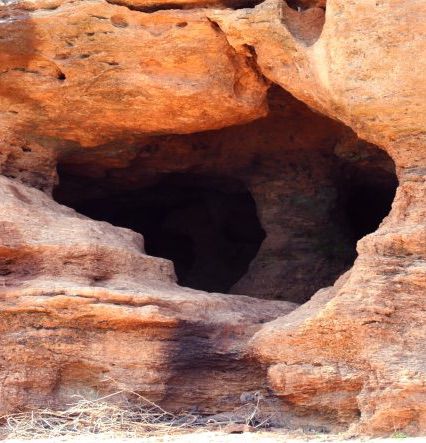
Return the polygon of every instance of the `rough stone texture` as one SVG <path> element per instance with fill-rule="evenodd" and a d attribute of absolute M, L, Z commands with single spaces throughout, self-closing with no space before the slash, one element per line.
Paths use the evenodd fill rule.
<path fill-rule="evenodd" d="M 51 150 L 45 148 L 36 142 L 27 140 L 16 136 L 10 137 L 9 133 L 0 139 L 0 174 L 49 193 L 53 190 L 54 185 L 57 184 L 56 157 Z"/>
<path fill-rule="evenodd" d="M 320 291 L 311 300 L 288 316 L 271 323 L 256 335 L 252 341 L 253 349 L 260 359 L 270 364 L 269 377 L 278 394 L 295 407 L 326 412 L 338 417 L 349 412 L 361 414 L 360 428 L 364 431 L 382 433 L 392 428 L 405 429 L 412 432 L 424 432 L 425 410 L 424 298 L 426 280 L 424 266 L 425 236 L 424 217 L 425 182 L 417 177 L 408 177 L 401 182 L 391 214 L 377 232 L 366 237 L 358 243 L 359 256 L 353 268 L 331 288 Z M 323 407 L 324 398 L 318 395 L 317 386 L 312 386 L 313 380 L 323 371 L 331 378 L 333 386 L 327 411 Z M 301 378 L 309 366 L 314 366 L 304 381 L 299 379 L 297 383 L 308 386 L 297 391 L 286 379 L 296 372 Z M 287 367 L 292 368 L 287 375 Z"/>
<path fill-rule="evenodd" d="M 344 189 L 339 189 L 339 183 L 344 177 L 344 167 L 350 166 L 356 170 L 365 170 L 369 163 L 378 164 L 378 170 L 369 174 L 377 177 L 388 165 L 382 164 L 372 155 L 381 152 L 375 147 L 370 154 L 363 151 L 354 134 L 342 125 L 316 114 L 288 94 L 273 90 L 269 97 L 271 111 L 269 117 L 247 125 L 191 135 L 159 137 L 133 147 L 130 153 L 115 152 L 115 148 L 92 150 L 83 155 L 80 150 L 69 152 L 60 159 L 64 184 L 55 193 L 60 202 L 81 210 L 90 217 L 90 208 L 104 201 L 105 210 L 97 217 L 108 214 L 108 200 L 120 202 L 117 195 L 148 189 L 169 175 L 184 174 L 195 175 L 194 182 L 206 181 L 206 187 L 215 185 L 229 191 L 235 180 L 240 181 L 249 189 L 256 203 L 259 218 L 267 235 L 247 273 L 230 291 L 235 293 L 267 298 L 288 300 L 299 303 L 307 301 L 317 289 L 332 284 L 338 276 L 352 264 L 354 257 L 354 241 L 349 228 L 343 226 L 347 217 L 338 206 L 344 196 Z M 220 254 L 218 259 L 205 265 L 220 269 Z M 355 177 L 349 177 L 346 182 L 355 182 Z M 388 176 L 393 178 L 392 165 Z M 310 128 L 308 134 L 303 134 L 306 127 Z M 213 248 L 215 244 L 207 244 L 207 248 Z M 174 159 L 179 154 L 179 163 Z"/>
<path fill-rule="evenodd" d="M 266 82 L 251 65 L 251 59 L 243 53 L 237 53 L 227 41 L 225 35 L 200 12 L 170 11 L 147 14 L 103 2 L 85 1 L 75 3 L 65 2 L 52 6 L 34 3 L 13 4 L 3 7 L 0 40 L 0 95 L 2 114 L 2 125 L 12 125 L 13 131 L 54 140 L 59 139 L 87 146 L 94 146 L 119 138 L 134 138 L 147 133 L 185 133 L 221 127 L 252 120 L 266 114 Z"/>
<path fill-rule="evenodd" d="M 425 51 L 426 44 L 423 35 L 423 25 L 426 15 L 426 5 L 420 1 L 396 0 L 374 0 L 358 1 L 328 0 L 324 22 L 317 20 L 317 41 L 298 34 L 287 25 L 294 11 L 278 0 L 267 0 L 253 9 L 243 9 L 231 13 L 220 11 L 209 13 L 209 17 L 219 24 L 233 46 L 251 45 L 255 50 L 259 67 L 265 76 L 281 86 L 312 107 L 345 123 L 357 132 L 360 137 L 381 146 L 385 146 L 399 166 L 411 167 L 425 161 L 424 136 L 425 119 L 424 115 L 426 88 L 422 80 L 424 64 L 417 56 Z M 301 12 L 302 16 L 310 9 Z"/>
<path fill-rule="evenodd" d="M 255 48 L 259 65 L 265 75 L 314 107 L 345 122 L 361 136 L 386 148 L 397 164 L 400 186 L 390 214 L 377 232 L 358 242 L 359 257 L 350 273 L 332 289 L 317 294 L 313 300 L 290 315 L 267 326 L 253 338 L 253 351 L 264 361 L 271 365 L 269 372 L 270 382 L 280 396 L 293 407 L 333 413 L 336 418 L 350 411 L 358 412 L 361 416 L 359 428 L 368 432 L 385 432 L 390 429 L 402 428 L 424 433 L 425 413 L 425 355 L 423 345 L 425 334 L 424 314 L 425 272 L 425 179 L 426 151 L 424 141 L 425 116 L 424 112 L 425 84 L 419 83 L 424 67 L 416 55 L 424 51 L 425 43 L 421 29 L 426 10 L 421 2 L 392 1 L 366 2 L 327 1 L 326 21 L 320 37 L 314 44 L 295 37 L 291 30 L 280 24 L 290 12 L 274 2 L 266 2 L 251 11 L 237 11 L 231 16 L 219 13 L 216 18 L 234 45 L 249 44 Z M 325 411 L 323 406 L 324 396 L 318 396 L 316 378 L 325 377 L 335 384 L 329 404 L 333 411 Z M 306 379 L 293 383 L 294 374 Z M 306 369 L 313 365 L 324 369 Z"/>
<path fill-rule="evenodd" d="M 173 409 L 195 405 L 205 412 L 230 410 L 238 404 L 241 392 L 271 389 L 287 418 L 334 427 L 353 425 L 360 433 L 381 434 L 402 430 L 413 434 L 425 432 L 426 404 L 424 295 L 426 287 L 426 205 L 425 92 L 422 30 L 426 11 L 425 2 L 412 0 L 328 0 L 324 16 L 324 3 L 268 0 L 254 8 L 234 10 L 218 8 L 160 11 L 149 14 L 100 1 L 74 2 L 27 1 L 0 6 L 0 106 L 1 110 L 0 195 L 0 330 L 0 415 L 18 408 L 40 406 L 49 401 L 63 406 L 70 394 L 82 392 L 89 396 L 111 391 L 121 382 Z M 40 190 L 49 192 L 56 181 L 55 158 L 79 147 L 140 143 L 149 135 L 188 133 L 245 123 L 266 114 L 267 77 L 316 110 L 345 123 L 362 138 L 385 149 L 397 165 L 399 186 L 392 210 L 378 230 L 359 241 L 357 262 L 333 286 L 322 290 L 296 310 L 293 304 L 230 295 L 210 294 L 177 287 L 171 262 L 144 255 L 142 236 L 101 222 L 93 222 L 58 204 Z"/>
<path fill-rule="evenodd" d="M 0 410 L 2 415 L 20 408 L 50 404 L 65 405 L 75 393 L 92 398 L 102 393 L 116 392 L 123 386 L 148 396 L 166 407 L 176 409 L 198 406 L 198 410 L 211 413 L 235 407 L 242 392 L 267 389 L 259 366 L 245 351 L 245 343 L 262 323 L 292 310 L 297 305 L 281 302 L 256 300 L 249 297 L 202 293 L 176 286 L 171 261 L 144 255 L 142 236 L 131 231 L 88 219 L 56 203 L 39 191 L 1 176 L 1 214 L 8 214 L 0 223 L 2 246 L 0 250 L 2 283 L 0 296 L 1 364 Z"/>

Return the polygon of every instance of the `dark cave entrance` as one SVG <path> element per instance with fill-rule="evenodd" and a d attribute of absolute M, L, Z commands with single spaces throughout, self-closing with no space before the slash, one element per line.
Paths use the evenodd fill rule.
<path fill-rule="evenodd" d="M 55 192 L 55 199 L 72 207 L 80 213 L 93 219 L 105 221 L 117 226 L 124 227 L 143 234 L 145 241 L 145 249 L 147 254 L 173 260 L 179 285 L 212 292 L 227 293 L 230 289 L 246 272 L 250 263 L 256 255 L 265 235 L 257 216 L 255 202 L 247 188 L 240 181 L 219 177 L 211 177 L 188 174 L 170 174 L 160 179 L 157 184 L 140 189 L 117 192 L 100 187 L 96 181 L 85 181 L 86 197 L 90 188 L 98 194 L 72 202 L 68 198 L 75 198 L 75 194 L 69 192 L 76 180 L 83 184 L 78 178 L 66 175 L 62 176 L 61 185 Z"/>
<path fill-rule="evenodd" d="M 257 255 L 266 235 L 258 216 L 255 200 L 243 181 L 224 176 L 210 176 L 187 173 L 164 174 L 153 184 L 134 189 L 120 189 L 105 180 L 70 174 L 60 168 L 60 184 L 54 191 L 54 199 L 93 219 L 106 221 L 114 225 L 128 228 L 144 235 L 146 254 L 173 260 L 179 285 L 212 292 L 228 293 L 248 271 L 250 264 Z M 293 237 L 279 257 L 271 256 L 277 267 L 281 267 L 286 281 L 302 295 L 293 296 L 288 289 L 284 299 L 301 302 L 307 300 L 319 288 L 332 284 L 339 275 L 351 266 L 356 256 L 356 242 L 367 234 L 374 232 L 390 210 L 397 186 L 397 179 L 392 169 L 393 163 L 384 152 L 375 148 L 374 157 L 360 163 L 334 158 L 335 176 L 331 179 L 335 186 L 333 197 L 325 202 L 321 198 L 301 205 L 293 198 L 293 203 L 279 202 L 284 207 L 277 214 L 292 214 L 301 226 L 289 226 L 284 222 L 283 228 L 293 233 Z M 236 292 L 257 296 L 256 285 L 247 285 Z M 314 273 L 305 272 L 305 263 L 314 263 L 317 267 Z M 302 284 L 297 276 L 299 268 L 303 268 Z M 326 215 L 318 218 L 317 213 L 326 211 Z M 261 294 L 265 298 L 282 298 L 269 295 Z M 254 277 L 258 281 L 262 276 L 257 273 Z M 291 257 L 296 254 L 300 256 L 295 260 Z"/>
<path fill-rule="evenodd" d="M 351 130 L 340 123 L 315 113 L 280 88 L 271 88 L 269 100 L 271 111 L 267 117 L 245 125 L 186 135 L 156 136 L 128 146 L 124 143 L 92 149 L 76 149 L 60 159 L 58 170 L 60 181 L 54 192 L 55 200 L 91 218 L 131 229 L 144 235 L 146 254 L 172 259 L 180 285 L 212 292 L 231 293 L 304 303 L 319 289 L 333 284 L 340 275 L 351 267 L 356 257 L 356 244 L 359 239 L 376 230 L 390 210 L 398 184 L 393 161 L 383 150 L 358 138 Z"/>
<path fill-rule="evenodd" d="M 384 152 L 378 150 L 376 154 L 380 156 L 381 160 L 387 163 L 387 168 L 380 168 L 377 163 L 374 163 L 358 167 L 343 162 L 340 167 L 338 180 L 339 190 L 339 199 L 340 211 L 344 216 L 345 222 L 352 239 L 355 248 L 357 241 L 370 233 L 376 231 L 382 221 L 389 213 L 393 202 L 398 184 L 393 162 Z"/>

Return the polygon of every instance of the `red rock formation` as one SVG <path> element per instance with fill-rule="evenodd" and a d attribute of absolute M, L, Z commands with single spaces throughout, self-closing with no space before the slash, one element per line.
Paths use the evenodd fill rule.
<path fill-rule="evenodd" d="M 72 2 L 62 1 L 55 4 L 21 3 L 3 7 L 3 19 L 0 42 L 1 64 L 0 95 L 4 112 L 2 124 L 10 124 L 15 132 L 75 142 L 87 146 L 98 145 L 121 137 L 132 138 L 149 133 L 185 133 L 221 127 L 252 120 L 266 114 L 265 81 L 251 65 L 244 53 L 237 53 L 220 31 L 200 12 L 169 11 L 147 14 L 103 2 Z"/>
<path fill-rule="evenodd" d="M 291 425 L 308 424 L 375 434 L 426 431 L 424 294 L 426 287 L 425 103 L 422 25 L 426 11 L 421 2 L 403 1 L 267 1 L 258 5 L 222 2 L 76 1 L 12 1 L 0 6 L 0 367 L 0 414 L 50 404 L 63 407 L 76 392 L 92 398 L 115 390 L 123 384 L 174 410 L 191 407 L 207 414 L 235 409 L 245 392 L 260 391 Z M 84 217 L 52 200 L 51 193 L 58 181 L 56 167 L 59 163 L 60 184 L 53 193 L 56 200 L 91 210 L 103 200 L 117 204 L 127 195 L 151 195 L 166 175 L 193 176 L 191 185 L 228 195 L 246 192 L 253 197 L 266 237 L 249 267 L 232 285 L 232 292 L 256 297 L 210 293 L 178 286 L 171 261 L 145 254 L 143 237 L 134 231 Z M 376 231 L 358 240 L 355 265 L 330 286 L 351 262 L 353 241 L 368 232 L 362 224 L 348 235 L 354 216 L 369 226 L 377 222 L 367 217 L 393 195 L 395 165 L 399 183 L 392 209 Z M 247 125 L 267 113 L 266 92 L 271 82 L 281 86 L 313 109 L 337 121 L 321 116 L 274 87 L 269 96 L 270 116 Z M 355 185 L 360 198 L 373 202 L 347 212 Z M 192 211 L 182 211 L 172 227 L 191 226 Z M 210 255 L 204 269 L 220 270 L 219 259 Z M 216 206 L 217 227 L 223 227 L 224 214 Z"/>

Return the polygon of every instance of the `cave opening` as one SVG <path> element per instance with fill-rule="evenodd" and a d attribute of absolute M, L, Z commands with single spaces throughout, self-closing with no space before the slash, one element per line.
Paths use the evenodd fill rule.
<path fill-rule="evenodd" d="M 354 244 L 354 253 L 357 241 L 370 233 L 376 231 L 382 221 L 390 211 L 395 195 L 398 184 L 394 163 L 386 153 L 374 148 L 375 160 L 361 166 L 355 167 L 351 164 L 341 162 L 339 170 L 338 181 L 340 213 L 344 215 L 344 220 Z"/>
<path fill-rule="evenodd" d="M 87 150 L 77 150 L 60 159 L 58 170 L 60 181 L 54 192 L 55 200 L 91 218 L 131 229 L 144 235 L 146 254 L 172 259 L 180 285 L 211 292 L 242 294 L 256 297 L 304 303 L 319 289 L 333 284 L 340 275 L 351 267 L 356 257 L 356 244 L 359 239 L 374 231 L 389 212 L 398 184 L 392 159 L 378 147 L 361 140 L 344 125 L 316 113 L 284 91 L 272 89 L 269 99 L 271 110 L 267 117 L 245 125 L 194 134 L 151 137 L 135 145 L 110 146 Z"/>
<path fill-rule="evenodd" d="M 230 289 L 246 272 L 250 263 L 256 255 L 265 235 L 257 215 L 255 201 L 243 183 L 232 178 L 203 176 L 190 174 L 170 174 L 160 178 L 156 184 L 139 189 L 122 191 L 117 191 L 101 189 L 95 182 L 86 182 L 86 194 L 91 185 L 97 188 L 97 194 L 73 202 L 65 201 L 80 213 L 93 219 L 105 221 L 117 226 L 125 227 L 144 235 L 146 254 L 169 259 L 173 261 L 179 285 L 212 292 L 228 293 Z M 55 199 L 63 202 L 67 195 L 67 186 L 71 186 L 76 177 L 63 175 L 62 186 L 55 191 Z"/>

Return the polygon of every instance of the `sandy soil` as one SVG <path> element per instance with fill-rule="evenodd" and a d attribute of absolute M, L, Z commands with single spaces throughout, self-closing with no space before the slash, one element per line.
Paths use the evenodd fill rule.
<path fill-rule="evenodd" d="M 336 435 L 300 436 L 296 436 L 281 432 L 263 432 L 236 434 L 227 434 L 219 432 L 192 432 L 192 433 L 170 436 L 131 438 L 125 438 L 110 436 L 96 436 L 92 435 L 75 437 L 42 439 L 32 440 L 38 443 L 55 443 L 59 442 L 78 443 L 312 443 L 331 442 L 336 443 L 340 442 L 357 443 L 365 442 L 372 443 L 426 443 L 426 437 L 406 437 L 403 435 L 391 438 L 376 438 L 372 439 L 364 438 L 347 438 Z M 7 443 L 19 443 L 27 442 L 30 440 L 24 440 L 6 439 Z"/>

